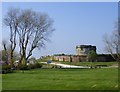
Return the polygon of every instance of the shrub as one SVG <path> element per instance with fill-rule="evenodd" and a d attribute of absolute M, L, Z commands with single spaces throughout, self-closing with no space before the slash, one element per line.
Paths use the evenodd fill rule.
<path fill-rule="evenodd" d="M 29 64 L 28 67 L 30 69 L 35 69 L 35 65 L 33 64 Z"/>
<path fill-rule="evenodd" d="M 35 68 L 41 68 L 42 66 L 43 65 L 39 63 L 35 63 Z"/>
<path fill-rule="evenodd" d="M 42 66 L 42 64 L 36 63 L 35 64 L 23 65 L 25 64 L 20 64 L 18 67 L 19 70 L 28 70 L 37 68 L 41 68 Z"/>
<path fill-rule="evenodd" d="M 42 64 L 36 63 L 34 64 L 25 65 L 23 64 L 19 64 L 18 67 L 19 70 L 28 70 L 37 68 L 41 68 L 42 66 Z"/>
<path fill-rule="evenodd" d="M 13 70 L 12 70 L 10 65 L 2 65 L 2 73 L 4 74 L 13 72 Z"/>
<path fill-rule="evenodd" d="M 19 64 L 18 67 L 19 70 L 29 70 L 29 67 L 28 66 L 23 64 Z"/>

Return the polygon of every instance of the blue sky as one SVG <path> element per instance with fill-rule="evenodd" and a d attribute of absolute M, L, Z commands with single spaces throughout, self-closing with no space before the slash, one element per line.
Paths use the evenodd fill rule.
<path fill-rule="evenodd" d="M 32 2 L 32 3 L 25 2 L 21 3 L 20 2 L 12 3 L 14 2 L 10 2 L 6 3 L 2 3 L 2 17 L 3 15 L 3 18 L 6 13 L 8 8 L 11 7 L 26 9 L 31 9 L 38 12 L 44 12 L 48 14 L 54 21 L 54 25 L 52 26 L 57 30 L 55 30 L 50 38 L 51 40 L 51 42 L 47 42 L 46 44 L 46 48 L 41 49 L 40 51 L 36 50 L 34 52 L 34 57 L 38 58 L 43 55 L 48 55 L 64 53 L 67 54 L 75 54 L 76 52 L 75 48 L 77 44 L 78 45 L 88 44 L 97 46 L 97 53 L 106 53 L 104 50 L 103 35 L 106 33 L 111 33 L 114 29 L 114 24 L 117 19 L 118 15 L 118 6 L 117 2 L 95 2 L 77 2 L 75 3 L 71 2 L 64 3 L 66 2 L 52 3 L 54 2 L 49 3 L 35 2 L 37 3 Z M 3 34 L 8 34 L 4 26 L 2 34 L 3 38 L 7 38 L 9 36 Z"/>

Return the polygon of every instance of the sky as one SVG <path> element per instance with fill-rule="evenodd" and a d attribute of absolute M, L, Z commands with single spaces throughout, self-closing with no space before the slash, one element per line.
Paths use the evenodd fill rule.
<path fill-rule="evenodd" d="M 2 5 L 2 18 L 4 18 L 4 16 L 9 8 L 11 7 L 23 9 L 31 9 L 37 12 L 43 12 L 48 14 L 54 21 L 53 26 L 55 29 L 50 38 L 51 41 L 46 43 L 46 47 L 41 49 L 39 52 L 39 50 L 35 50 L 33 54 L 34 57 L 39 58 L 40 56 L 58 54 L 64 53 L 67 54 L 76 54 L 76 45 L 95 45 L 97 48 L 97 53 L 106 53 L 104 49 L 103 35 L 106 33 L 110 34 L 115 28 L 115 21 L 117 20 L 118 16 L 118 3 L 116 2 L 43 2 L 18 2 L 3 2 Z M 5 38 L 7 39 L 9 36 L 5 26 L 3 26 L 2 32 L 2 36 L 3 40 Z"/>

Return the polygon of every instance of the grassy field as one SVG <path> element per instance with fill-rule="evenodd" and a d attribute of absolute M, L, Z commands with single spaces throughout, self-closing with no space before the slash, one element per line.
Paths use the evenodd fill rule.
<path fill-rule="evenodd" d="M 2 77 L 3 81 L 2 82 L 2 89 L 5 90 L 114 90 L 118 89 L 118 69 L 116 68 L 102 68 L 98 69 L 39 69 L 27 71 L 26 70 L 24 74 L 20 71 L 16 71 L 15 73 L 7 74 L 3 74 Z"/>

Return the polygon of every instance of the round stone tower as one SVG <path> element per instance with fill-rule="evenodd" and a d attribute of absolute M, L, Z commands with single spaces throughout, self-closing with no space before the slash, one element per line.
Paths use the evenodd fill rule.
<path fill-rule="evenodd" d="M 76 48 L 76 55 L 86 55 L 90 52 L 88 51 L 94 50 L 96 53 L 96 46 L 88 45 L 77 45 Z"/>

